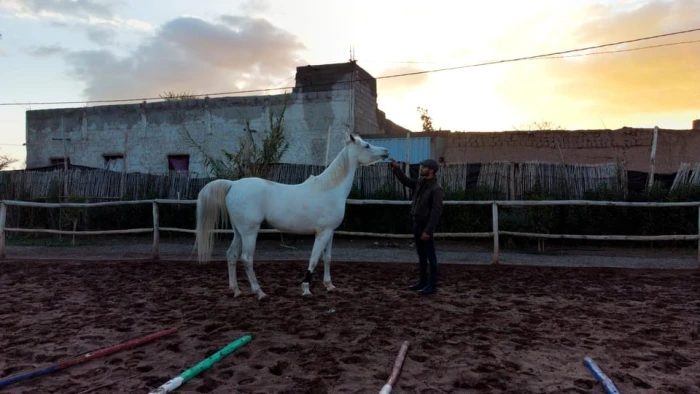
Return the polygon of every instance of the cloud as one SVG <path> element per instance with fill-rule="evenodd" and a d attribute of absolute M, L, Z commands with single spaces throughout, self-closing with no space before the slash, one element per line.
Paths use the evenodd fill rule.
<path fill-rule="evenodd" d="M 91 100 L 100 99 L 146 97 L 156 97 L 164 91 L 186 91 L 199 94 L 268 87 L 287 77 L 291 69 L 304 62 L 297 53 L 305 48 L 294 36 L 263 19 L 227 15 L 220 18 L 220 23 L 211 23 L 194 17 L 181 17 L 168 22 L 127 56 L 121 58 L 107 49 L 73 52 L 65 56 L 72 76 L 86 84 L 84 95 Z"/>
<path fill-rule="evenodd" d="M 259 14 L 270 9 L 269 0 L 246 0 L 240 7 L 241 13 L 248 15 Z"/>
<path fill-rule="evenodd" d="M 99 26 L 88 26 L 86 29 L 86 33 L 89 39 L 94 42 L 100 45 L 104 45 L 105 46 L 114 43 L 114 40 L 117 35 L 117 33 L 115 29 L 111 27 Z"/>
<path fill-rule="evenodd" d="M 426 84 L 429 80 L 429 74 L 417 74 L 411 75 L 390 78 L 378 79 L 377 84 L 378 95 L 387 95 L 404 93 L 418 88 Z M 386 69 L 375 77 L 379 78 L 385 76 L 408 74 L 414 73 L 422 71 L 421 69 L 408 65 L 403 65 Z"/>
<path fill-rule="evenodd" d="M 546 109 L 553 115 L 560 115 L 565 112 L 591 117 L 599 116 L 614 117 L 647 113 L 665 113 L 698 109 L 697 104 L 700 100 L 697 90 L 699 82 L 696 71 L 700 69 L 700 42 L 609 54 L 594 54 L 566 59 L 537 60 L 513 63 L 499 87 L 502 98 L 513 106 L 539 114 Z M 700 3 L 695 0 L 677 0 L 673 2 L 654 0 L 641 5 L 621 3 L 616 6 L 596 6 L 586 10 L 587 21 L 573 30 L 574 42 L 569 42 L 568 47 L 572 48 L 596 45 L 696 28 L 700 20 Z M 615 51 L 690 40 L 700 40 L 700 32 L 602 48 L 591 52 Z"/>
<path fill-rule="evenodd" d="M 126 1 L 88 0 L 1 0 L 0 9 L 10 10 L 16 18 L 28 18 L 42 20 L 47 20 L 50 26 L 72 30 L 82 29 L 90 40 L 101 45 L 107 45 L 112 43 L 119 32 L 125 29 L 135 31 L 147 31 L 152 29 L 151 25 L 145 22 L 131 19 L 125 20 L 116 16 L 115 9 L 120 6 L 125 5 Z"/>
<path fill-rule="evenodd" d="M 110 19 L 114 17 L 113 6 L 125 4 L 125 1 L 83 0 L 4 0 L 1 7 L 14 11 L 17 16 L 30 17 L 55 16 L 68 17 L 82 19 L 95 18 Z"/>
<path fill-rule="evenodd" d="M 40 46 L 34 49 L 29 52 L 32 56 L 41 57 L 47 57 L 55 55 L 59 55 L 64 54 L 68 52 L 65 48 L 57 44 L 47 45 Z"/>

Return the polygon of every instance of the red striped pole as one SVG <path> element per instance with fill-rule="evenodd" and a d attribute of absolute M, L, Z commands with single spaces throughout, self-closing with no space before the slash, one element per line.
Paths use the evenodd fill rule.
<path fill-rule="evenodd" d="M 393 368 L 392 373 L 389 378 L 386 384 L 381 388 L 380 394 L 390 394 L 397 380 L 404 361 L 407 350 L 409 345 L 408 341 L 404 341 L 401 347 L 399 354 L 396 359 Z"/>
<path fill-rule="evenodd" d="M 93 359 L 109 355 L 124 350 L 129 349 L 165 336 L 178 332 L 178 328 L 173 328 L 168 330 L 163 331 L 117 345 L 92 352 L 63 361 L 42 369 L 26 373 L 10 378 L 0 380 L 0 387 L 22 380 L 42 375 L 48 373 L 67 368 L 71 366 L 83 363 Z"/>

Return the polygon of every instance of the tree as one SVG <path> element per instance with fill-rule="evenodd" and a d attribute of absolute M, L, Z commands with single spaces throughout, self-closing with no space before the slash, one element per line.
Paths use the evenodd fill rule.
<path fill-rule="evenodd" d="M 195 95 L 186 91 L 181 93 L 177 93 L 170 91 L 168 91 L 163 93 L 159 94 L 159 97 L 168 101 L 185 100 L 194 99 Z"/>
<path fill-rule="evenodd" d="M 423 131 L 427 132 L 431 132 L 435 131 L 433 127 L 432 120 L 430 116 L 428 114 L 428 110 L 420 107 L 417 107 L 417 111 L 421 114 L 420 118 L 423 123 L 422 128 Z"/>
<path fill-rule="evenodd" d="M 256 177 L 267 178 L 272 165 L 279 162 L 289 146 L 284 134 L 283 121 L 287 106 L 288 96 L 285 96 L 283 106 L 279 114 L 270 111 L 269 120 L 269 134 L 263 138 L 261 147 L 256 144 L 249 120 L 245 120 L 245 136 L 240 140 L 238 150 L 234 153 L 222 149 L 222 158 L 213 157 L 198 144 L 194 140 L 185 129 L 186 137 L 190 144 L 201 152 L 205 157 L 205 167 L 216 177 L 222 179 L 238 179 L 246 177 Z"/>
<path fill-rule="evenodd" d="M 17 162 L 17 159 L 13 158 L 8 155 L 0 155 L 0 170 L 4 170 L 7 169 L 13 164 Z"/>
<path fill-rule="evenodd" d="M 512 127 L 516 131 L 543 131 L 562 130 L 566 130 L 562 126 L 550 121 L 533 121 L 529 123 L 524 123 L 519 127 Z"/>

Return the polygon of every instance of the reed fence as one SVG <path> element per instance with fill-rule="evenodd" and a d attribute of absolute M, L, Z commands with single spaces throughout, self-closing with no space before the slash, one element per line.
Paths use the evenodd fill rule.
<path fill-rule="evenodd" d="M 70 196 L 75 196 L 91 201 L 159 199 L 195 199 L 200 189 L 214 178 L 197 176 L 196 174 L 176 172 L 160 175 L 137 173 L 126 173 L 97 169 L 72 168 L 67 170 L 60 169 L 49 171 L 0 171 L 0 199 L 30 201 L 60 201 Z M 529 192 L 538 186 L 547 196 L 558 199 L 582 199 L 585 192 L 603 185 L 624 190 L 627 183 L 625 173 L 617 164 L 583 165 L 565 165 L 558 163 L 527 162 L 523 163 L 494 162 L 481 164 L 452 164 L 443 166 L 437 174 L 446 192 L 463 193 L 475 188 L 485 191 L 489 197 L 507 200 L 521 200 Z M 387 162 L 375 165 L 359 167 L 356 173 L 351 198 L 377 197 L 387 199 L 409 199 L 410 194 L 393 175 Z M 301 183 L 310 176 L 320 174 L 326 167 L 313 165 L 280 164 L 273 166 L 268 176 L 269 180 L 289 184 Z M 700 175 L 697 166 L 683 173 L 690 173 L 684 177 L 696 182 Z M 417 167 L 413 166 L 410 173 L 417 177 Z M 689 182 L 684 179 L 677 182 Z"/>
<path fill-rule="evenodd" d="M 697 163 L 681 163 L 681 164 L 674 180 L 671 186 L 671 190 L 674 190 L 681 186 L 685 185 L 694 184 L 700 184 L 700 163 L 696 162 Z"/>

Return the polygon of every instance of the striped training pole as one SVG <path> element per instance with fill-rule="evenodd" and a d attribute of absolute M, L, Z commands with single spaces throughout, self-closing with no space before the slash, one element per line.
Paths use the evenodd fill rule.
<path fill-rule="evenodd" d="M 392 373 L 386 383 L 382 388 L 379 393 L 382 394 L 387 394 L 391 393 L 392 389 L 395 384 L 403 364 L 408 347 L 409 344 L 408 341 L 404 341 L 401 347 L 398 355 L 395 361 L 393 368 Z"/>
<path fill-rule="evenodd" d="M 40 370 L 37 370 L 6 379 L 0 381 L 0 388 L 15 382 L 42 375 L 67 368 L 71 366 L 83 363 L 93 359 L 101 357 L 134 347 L 177 332 L 177 327 L 124 343 L 85 354 L 53 365 Z"/>
<path fill-rule="evenodd" d="M 608 394 L 619 394 L 619 391 L 613 383 L 603 372 L 597 365 L 593 359 L 589 357 L 585 357 L 584 363 L 592 372 L 598 381 L 602 383 L 605 389 Z"/>
<path fill-rule="evenodd" d="M 170 380 L 162 385 L 154 391 L 153 391 L 148 394 L 163 394 L 175 390 L 183 384 L 196 376 L 203 371 L 211 367 L 212 365 L 231 353 L 250 342 L 253 338 L 249 335 L 245 335 L 234 341 L 211 356 L 203 360 L 193 367 L 183 372 L 178 376 Z"/>

